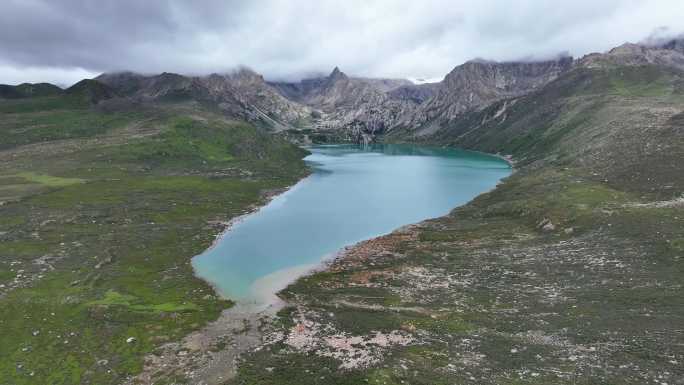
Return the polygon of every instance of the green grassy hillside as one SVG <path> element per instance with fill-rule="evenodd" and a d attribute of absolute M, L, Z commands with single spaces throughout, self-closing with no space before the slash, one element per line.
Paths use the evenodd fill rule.
<path fill-rule="evenodd" d="M 47 83 L 37 83 L 33 84 L 29 83 L 23 83 L 17 86 L 5 85 L 0 85 L 0 98 L 9 99 L 35 97 L 57 96 L 63 93 L 62 89 L 54 85 Z"/>
<path fill-rule="evenodd" d="M 117 384 L 141 369 L 144 357 L 162 343 L 177 339 L 214 318 L 231 303 L 217 298 L 209 286 L 193 276 L 189 259 L 209 246 L 224 221 L 242 214 L 265 199 L 264 193 L 290 185 L 307 172 L 301 159 L 305 151 L 247 124 L 228 120 L 193 104 L 135 107 L 108 113 L 91 103 L 103 90 L 83 84 L 63 95 L 0 100 L 0 309 L 0 384 Z"/>

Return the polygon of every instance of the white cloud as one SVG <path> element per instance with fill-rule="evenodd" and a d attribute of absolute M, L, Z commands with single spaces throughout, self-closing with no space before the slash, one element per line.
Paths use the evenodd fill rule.
<path fill-rule="evenodd" d="M 0 15 L 0 57 L 6 62 L 0 69 L 0 83 L 17 77 L 17 73 L 26 71 L 25 80 L 38 66 L 54 73 L 53 81 L 71 82 L 71 78 L 61 77 L 75 72 L 61 68 L 81 67 L 92 73 L 125 69 L 148 73 L 167 71 L 186 73 L 221 72 L 244 64 L 273 79 L 301 77 L 308 74 L 329 72 L 335 65 L 353 75 L 428 78 L 441 77 L 462 62 L 477 57 L 495 60 L 550 57 L 564 51 L 576 56 L 595 51 L 602 51 L 627 41 L 640 41 L 662 26 L 668 28 L 672 34 L 683 33 L 684 2 L 677 0 L 577 0 L 573 2 L 481 0 L 389 0 L 303 1 L 267 0 L 250 2 L 209 0 L 193 2 L 121 0 L 114 2 L 95 2 L 76 0 L 19 2 L 10 0 Z"/>
<path fill-rule="evenodd" d="M 52 83 L 64 88 L 68 87 L 85 78 L 91 78 L 98 75 L 96 73 L 80 68 L 65 68 L 43 67 L 24 67 L 20 68 L 4 65 L 0 63 L 0 83 L 15 85 L 23 83 L 38 83 L 45 82 Z"/>

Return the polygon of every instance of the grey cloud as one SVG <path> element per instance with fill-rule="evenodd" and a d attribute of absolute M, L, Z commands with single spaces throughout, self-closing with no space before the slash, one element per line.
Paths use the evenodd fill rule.
<path fill-rule="evenodd" d="M 66 81 L 64 73 L 93 73 L 126 69 L 146 73 L 169 71 L 194 74 L 226 71 L 241 65 L 247 65 L 273 79 L 294 78 L 328 71 L 337 65 L 346 72 L 362 76 L 440 77 L 462 62 L 477 57 L 494 60 L 549 57 L 565 51 L 575 56 L 606 49 L 626 41 L 640 41 L 659 28 L 665 28 L 672 34 L 681 33 L 680 21 L 684 19 L 684 3 L 678 0 L 578 0 L 570 2 L 483 0 L 452 0 L 304 1 L 264 0 L 260 1 L 86 0 L 4 0 L 0 6 L 0 83 L 39 72 L 47 76 L 52 70 L 55 82 Z"/>

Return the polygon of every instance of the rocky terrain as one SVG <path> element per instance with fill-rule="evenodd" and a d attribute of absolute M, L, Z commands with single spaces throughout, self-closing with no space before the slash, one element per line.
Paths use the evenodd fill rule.
<path fill-rule="evenodd" d="M 373 141 L 385 134 L 401 131 L 426 135 L 455 120 L 466 111 L 484 107 L 496 101 L 530 93 L 548 83 L 573 66 L 572 58 L 567 57 L 552 61 L 499 63 L 482 61 L 472 61 L 457 67 L 438 83 L 416 84 L 400 80 L 377 80 L 349 77 L 337 68 L 327 77 L 302 80 L 298 83 L 271 83 L 284 97 L 315 109 L 311 128 L 344 140 L 362 143 Z"/>
<path fill-rule="evenodd" d="M 526 94 L 545 85 L 573 66 L 572 58 L 567 57 L 552 61 L 499 63 L 482 61 L 472 61 L 457 67 L 439 83 L 413 84 L 405 80 L 377 80 L 349 77 L 337 68 L 327 77 L 302 80 L 298 83 L 271 83 L 281 94 L 289 99 L 308 106 L 315 110 L 311 128 L 344 140 L 362 143 L 373 141 L 385 134 L 395 131 L 416 132 L 421 135 L 426 135 L 455 120 L 466 111 L 484 107 L 496 101 Z"/>
<path fill-rule="evenodd" d="M 417 101 L 427 96 L 431 89 L 428 85 L 422 86 L 413 85 L 409 80 L 393 79 L 373 79 L 349 77 L 336 67 L 329 76 L 302 80 L 297 83 L 271 83 L 283 96 L 312 108 L 315 112 L 311 127 L 320 132 L 331 133 L 349 141 L 362 143 L 371 141 L 391 127 L 401 115 L 409 113 L 417 105 Z"/>
<path fill-rule="evenodd" d="M 627 43 L 615 48 L 604 54 L 598 53 L 588 54 L 577 63 L 581 66 L 591 68 L 621 65 L 645 65 L 649 64 L 684 69 L 684 62 L 681 55 L 684 53 L 684 47 L 681 40 L 676 39 L 657 45 L 650 45 Z"/>
<path fill-rule="evenodd" d="M 287 100 L 266 83 L 262 76 L 246 68 L 242 68 L 234 72 L 225 74 L 213 74 L 201 77 L 192 77 L 169 73 L 148 76 L 127 72 L 100 75 L 95 80 L 108 86 L 120 96 L 139 102 L 180 101 L 198 101 L 217 109 L 229 117 L 241 119 L 268 127 L 276 131 L 304 125 L 310 117 L 311 112 L 306 106 Z"/>
<path fill-rule="evenodd" d="M 314 112 L 309 127 L 301 127 L 299 131 L 317 130 L 319 142 L 329 140 L 319 134 L 327 134 L 328 138 L 358 142 L 378 141 L 383 135 L 398 136 L 429 137 L 468 118 L 468 113 L 483 109 L 498 101 L 509 100 L 535 92 L 565 73 L 576 68 L 602 68 L 613 66 L 650 64 L 670 68 L 684 68 L 681 40 L 673 40 L 654 45 L 634 44 L 628 43 L 604 53 L 593 53 L 576 60 L 570 57 L 561 57 L 555 60 L 520 62 L 493 62 L 481 60 L 474 60 L 455 67 L 440 83 L 412 84 L 399 80 L 386 80 L 371 82 L 367 79 L 349 77 L 336 68 L 329 76 L 303 80 L 298 83 L 269 83 L 288 99 L 309 106 Z M 308 135 L 316 141 L 316 135 Z"/>
<path fill-rule="evenodd" d="M 457 67 L 449 73 L 436 89 L 433 96 L 423 102 L 413 111 L 406 115 L 398 122 L 393 125 L 392 129 L 403 129 L 414 132 L 418 135 L 427 135 L 458 119 L 460 115 L 467 111 L 487 106 L 493 102 L 527 94 L 542 87 L 572 67 L 573 61 L 569 56 L 558 60 L 538 62 L 519 62 L 501 63 L 482 61 L 471 61 Z"/>

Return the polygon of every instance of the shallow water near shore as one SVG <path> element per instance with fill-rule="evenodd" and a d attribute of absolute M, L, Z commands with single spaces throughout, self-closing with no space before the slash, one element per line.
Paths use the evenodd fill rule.
<path fill-rule="evenodd" d="M 409 145 L 379 145 L 367 146 L 335 145 L 310 147 L 311 154 L 305 159 L 312 169 L 312 174 L 256 212 L 244 218 L 224 233 L 214 246 L 193 259 L 193 265 L 198 276 L 212 283 L 222 296 L 244 303 L 267 303 L 275 300 L 275 293 L 300 276 L 311 270 L 346 246 L 387 233 L 401 226 L 444 215 L 454 208 L 495 187 L 500 180 L 510 174 L 511 169 L 505 161 L 494 156 L 461 150 Z"/>

